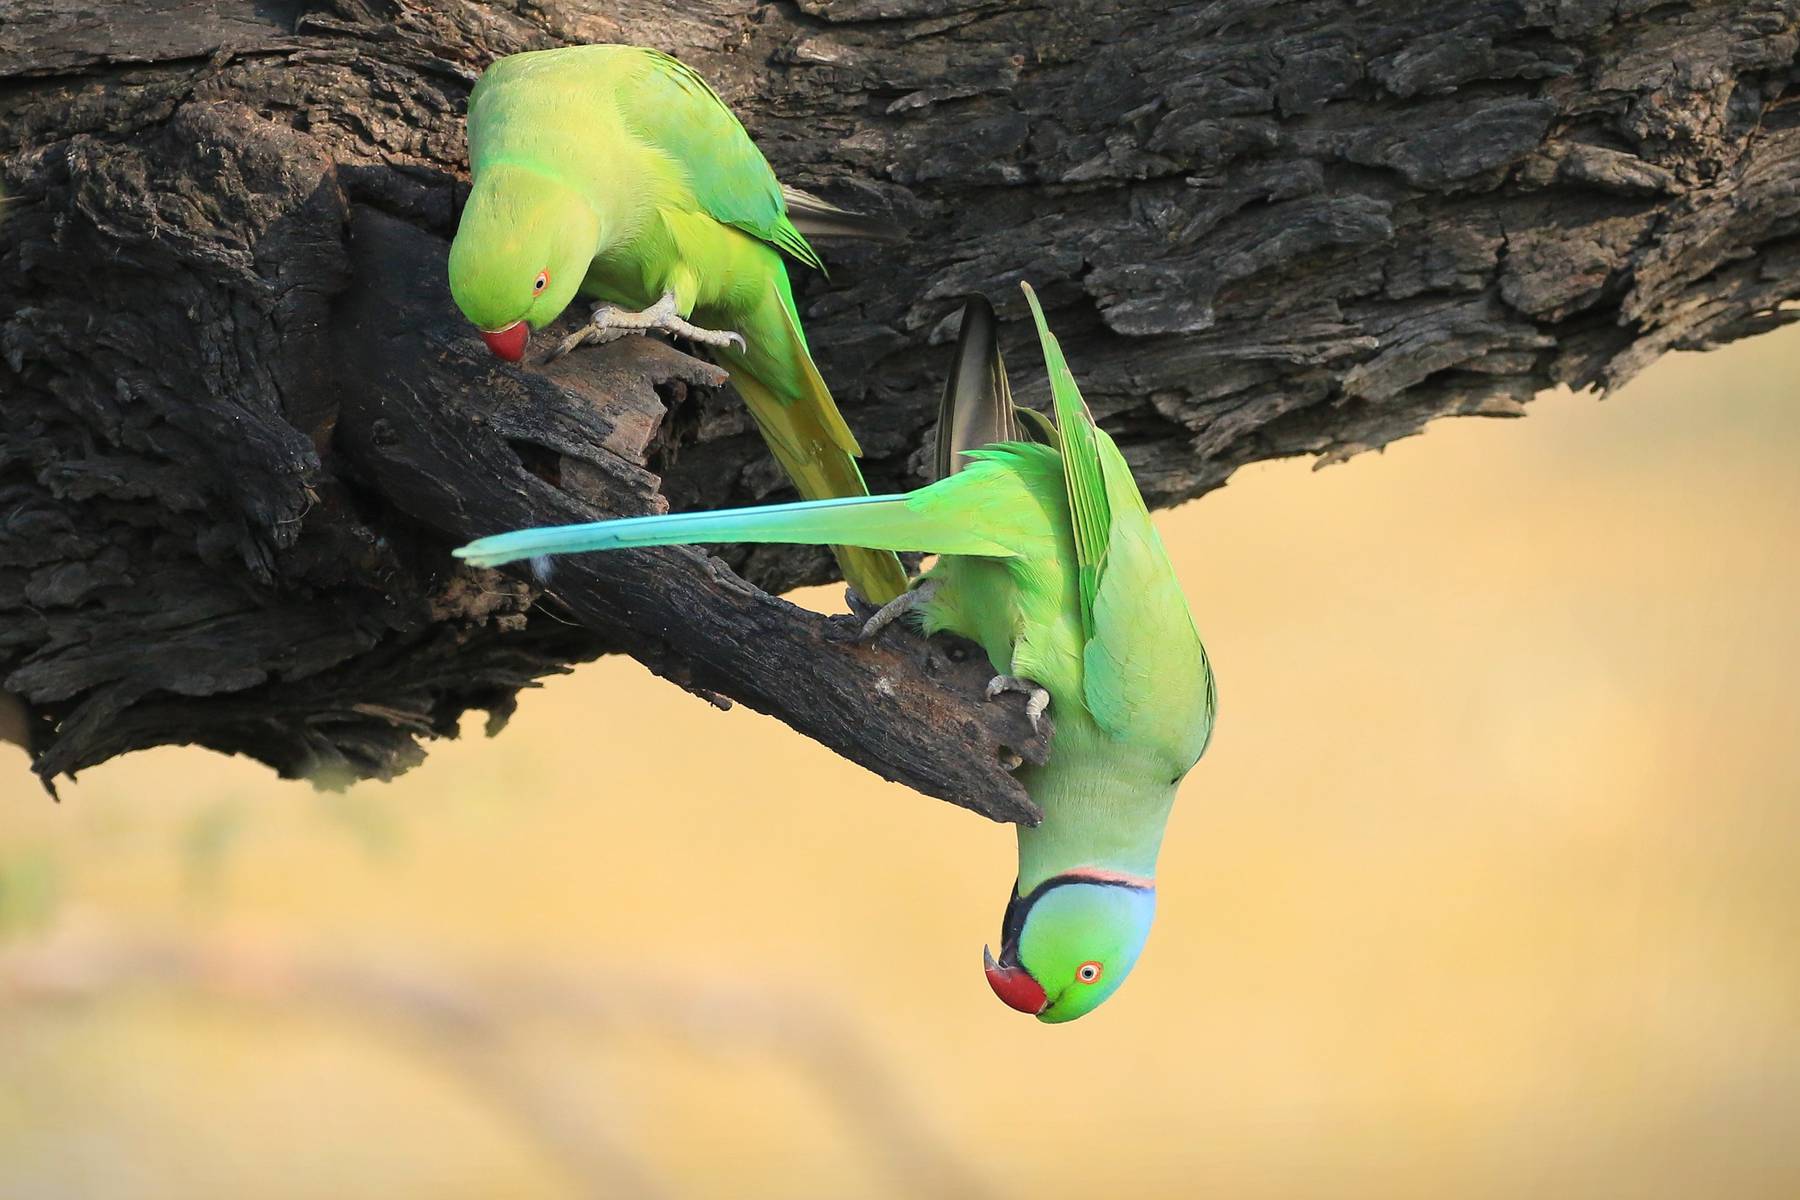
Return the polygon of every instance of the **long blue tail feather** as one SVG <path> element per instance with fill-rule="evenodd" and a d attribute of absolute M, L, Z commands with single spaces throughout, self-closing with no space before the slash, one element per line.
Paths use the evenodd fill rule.
<path fill-rule="evenodd" d="M 722 542 L 789 542 L 805 544 L 856 543 L 842 536 L 841 510 L 903 504 L 905 495 L 846 497 L 732 509 L 645 516 L 571 525 L 540 527 L 489 536 L 454 550 L 454 555 L 477 566 L 492 567 L 527 558 L 634 547 Z"/>

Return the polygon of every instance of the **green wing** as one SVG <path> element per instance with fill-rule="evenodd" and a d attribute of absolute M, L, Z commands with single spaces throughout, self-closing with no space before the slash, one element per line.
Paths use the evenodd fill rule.
<path fill-rule="evenodd" d="M 685 170 L 700 206 L 715 219 L 743 230 L 775 246 L 811 268 L 824 271 L 818 255 L 789 219 L 781 187 L 772 169 L 733 113 L 693 68 L 663 53 L 645 50 L 648 67 L 629 87 L 621 87 L 615 95 L 621 112 L 652 143 L 676 159 Z"/>
<path fill-rule="evenodd" d="M 1209 739 L 1217 700 L 1211 670 L 1185 598 L 1125 460 L 1110 437 L 1094 423 L 1032 290 L 1025 286 L 1047 362 L 1061 444 L 1062 468 L 1074 532 L 1083 633 L 1083 700 L 1098 725 L 1112 737 L 1159 750 L 1173 779 L 1193 766 Z"/>
<path fill-rule="evenodd" d="M 1057 429 L 1060 437 L 1065 484 L 1074 533 L 1083 631 L 1088 640 L 1095 636 L 1094 608 L 1100 580 L 1107 556 L 1112 516 L 1096 446 L 1097 427 L 1078 390 L 1054 335 L 1050 332 L 1033 289 L 1021 283 L 1036 322 L 1052 390 Z"/>
<path fill-rule="evenodd" d="M 1094 633 L 1083 648 L 1083 697 L 1096 722 L 1113 737 L 1159 749 L 1173 778 L 1196 762 L 1210 737 L 1216 703 L 1214 679 L 1187 602 L 1124 459 L 1105 431 L 1098 431 L 1098 463 L 1113 514 L 1104 571 L 1100 577 L 1094 608 Z"/>

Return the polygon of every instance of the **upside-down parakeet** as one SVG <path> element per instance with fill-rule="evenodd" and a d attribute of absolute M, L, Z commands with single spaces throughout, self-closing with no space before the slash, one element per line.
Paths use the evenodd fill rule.
<path fill-rule="evenodd" d="M 1000 956 L 985 955 L 988 980 L 1005 1003 L 1054 1023 L 1091 1012 L 1118 987 L 1138 959 L 1155 911 L 1155 862 L 1178 784 L 1207 748 L 1217 701 L 1211 670 L 1180 587 L 1123 457 L 1086 408 L 1030 288 L 1026 288 L 1050 375 L 1056 422 L 1012 407 L 985 300 L 971 304 L 939 425 L 939 480 L 909 494 L 840 499 L 529 530 L 481 539 L 455 553 L 482 566 L 534 556 L 614 548 L 727 541 L 854 544 L 939 554 L 937 564 L 869 623 L 874 628 L 910 608 L 928 631 L 950 630 L 980 643 L 998 674 L 988 690 L 1032 690 L 1034 715 L 1048 698 L 1055 726 L 1047 765 L 1021 768 L 1021 779 L 1044 815 L 1038 828 L 1018 828 L 1018 875 L 1005 912 Z M 977 438 L 991 444 L 964 451 Z"/>
<path fill-rule="evenodd" d="M 522 358 L 530 333 L 555 319 L 577 294 L 600 300 L 591 325 L 564 344 L 659 329 L 700 342 L 728 372 L 772 451 L 803 497 L 825 498 L 868 494 L 854 459 L 861 453 L 809 354 L 782 253 L 816 269 L 822 266 L 789 210 L 831 233 L 857 229 L 860 218 L 798 192 L 785 192 L 738 120 L 693 69 L 655 50 L 598 44 L 523 53 L 500 59 L 486 71 L 471 95 L 467 125 L 473 183 L 448 260 L 452 296 L 495 354 L 513 362 Z M 906 576 L 893 552 L 853 547 L 836 550 L 845 578 L 870 599 L 883 604 L 906 589 Z"/>

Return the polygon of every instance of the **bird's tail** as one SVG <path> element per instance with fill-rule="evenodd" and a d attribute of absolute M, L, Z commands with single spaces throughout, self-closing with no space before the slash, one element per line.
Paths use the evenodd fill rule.
<path fill-rule="evenodd" d="M 836 237 L 893 242 L 905 241 L 906 232 L 892 221 L 843 209 L 799 188 L 783 185 L 782 192 L 787 214 L 794 227 L 806 238 Z"/>
<path fill-rule="evenodd" d="M 897 550 L 1009 556 L 1014 552 L 974 531 L 969 520 L 953 511 L 934 512 L 910 503 L 911 495 L 845 497 L 734 509 L 627 518 L 584 524 L 536 528 L 482 538 L 453 552 L 475 566 L 491 567 L 540 556 L 641 547 L 727 542 L 748 542 L 820 545 L 853 543 L 890 552 Z"/>
<path fill-rule="evenodd" d="M 855 461 L 861 450 L 812 361 L 786 289 L 783 274 L 770 301 L 745 333 L 748 349 L 720 348 L 712 354 L 729 372 L 772 453 L 804 499 L 813 500 L 868 496 L 868 490 Z M 893 551 L 839 543 L 832 548 L 845 579 L 873 604 L 883 604 L 907 590 L 907 575 Z"/>

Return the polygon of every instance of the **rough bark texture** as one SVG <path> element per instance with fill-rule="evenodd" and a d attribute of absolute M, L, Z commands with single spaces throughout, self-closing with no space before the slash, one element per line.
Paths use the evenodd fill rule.
<path fill-rule="evenodd" d="M 684 4 L 427 0 L 0 0 L 0 689 L 24 701 L 36 766 L 46 779 L 142 746 L 189 741 L 256 756 L 288 774 L 388 775 L 473 707 L 505 715 L 519 686 L 570 663 L 621 650 L 693 688 L 750 702 L 887 776 L 1004 819 L 1032 815 L 1001 761 L 1029 742 L 1017 705 L 980 702 L 981 664 L 891 637 L 869 649 L 688 551 L 609 555 L 560 565 L 547 590 L 524 578 L 458 569 L 447 547 L 499 527 L 617 512 L 738 503 L 783 494 L 781 478 L 713 369 L 657 343 L 630 342 L 521 371 L 490 361 L 447 300 L 442 264 L 465 184 L 461 113 L 473 79 L 497 55 L 572 41 L 635 41 L 675 51 L 712 78 L 788 181 L 905 225 L 905 246 L 826 245 L 833 280 L 799 280 L 816 356 L 864 446 L 876 490 L 915 485 L 926 463 L 944 347 L 962 294 L 984 290 L 1015 318 L 1019 278 L 1038 285 L 1094 410 L 1122 444 L 1153 504 L 1200 495 L 1246 461 L 1302 453 L 1333 460 L 1411 433 L 1439 414 L 1511 415 L 1544 386 L 1614 387 L 1668 348 L 1700 348 L 1780 323 L 1800 289 L 1800 108 L 1794 103 L 1800 0 L 1695 3 L 1589 0 L 1004 5 L 963 0 L 685 0 Z M 827 576 L 823 554 L 765 548 L 728 559 L 744 577 L 772 591 Z M 1006 343 L 1026 400 L 1045 396 L 1025 328 L 1013 322 Z"/>

